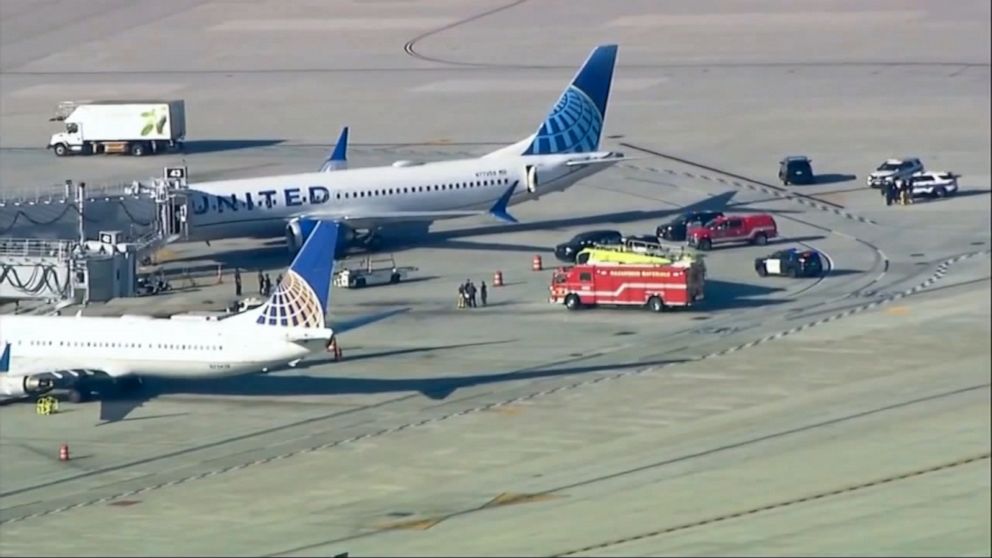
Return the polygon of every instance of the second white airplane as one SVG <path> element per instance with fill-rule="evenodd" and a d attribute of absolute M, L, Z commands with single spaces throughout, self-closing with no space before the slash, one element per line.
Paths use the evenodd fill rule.
<path fill-rule="evenodd" d="M 137 387 L 137 382 L 127 381 L 142 377 L 185 378 L 212 378 L 261 372 L 293 364 L 311 354 L 325 349 L 333 336 L 385 318 L 402 310 L 392 311 L 366 316 L 329 326 L 326 321 L 333 268 L 333 253 L 339 228 L 334 223 L 319 223 L 268 300 L 256 309 L 217 320 L 203 318 L 183 319 L 156 319 L 141 316 L 107 317 L 20 316 L 0 315 L 0 401 L 42 394 L 64 383 L 70 384 L 72 401 L 84 400 L 91 391 L 86 386 L 101 376 L 115 380 L 119 387 Z"/>
<path fill-rule="evenodd" d="M 553 192 L 560 192 L 582 179 L 622 161 L 624 154 L 599 150 L 618 49 L 616 45 L 605 45 L 595 48 L 535 134 L 513 144 L 477 158 L 425 163 L 398 162 L 388 166 L 197 183 L 190 185 L 187 195 L 188 240 L 208 240 L 241 236 L 268 237 L 286 236 L 292 249 L 300 248 L 318 220 L 331 221 L 343 226 L 342 244 L 375 243 L 377 230 L 385 226 L 410 223 L 429 223 L 438 220 L 490 214 L 504 221 L 515 222 L 506 207 Z"/>

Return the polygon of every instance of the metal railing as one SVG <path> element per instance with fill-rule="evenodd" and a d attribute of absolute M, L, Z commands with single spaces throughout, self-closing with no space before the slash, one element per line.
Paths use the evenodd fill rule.
<path fill-rule="evenodd" d="M 75 203 L 75 186 L 67 193 L 65 184 L 51 184 L 42 186 L 26 187 L 18 187 L 0 186 L 0 207 L 7 205 L 26 205 L 60 203 Z M 85 190 L 87 200 L 112 197 L 116 198 L 131 197 L 153 196 L 155 188 L 153 184 L 156 179 L 92 185 L 87 183 Z"/>
<path fill-rule="evenodd" d="M 57 258 L 61 260 L 69 260 L 78 244 L 74 241 L 62 240 L 54 240 L 7 238 L 0 238 L 0 258 Z"/>

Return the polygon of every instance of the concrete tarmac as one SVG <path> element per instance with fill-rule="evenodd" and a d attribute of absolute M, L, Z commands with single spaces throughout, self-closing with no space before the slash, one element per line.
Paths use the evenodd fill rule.
<path fill-rule="evenodd" d="M 209 382 L 148 381 L 140 394 L 103 403 L 119 420 L 100 421 L 101 403 L 63 404 L 60 414 L 38 418 L 30 404 L 0 407 L 0 555 L 350 555 L 989 554 L 989 526 L 989 32 L 987 3 L 746 4 L 708 9 L 695 3 L 621 3 L 604 16 L 599 2 L 371 3 L 320 8 L 301 5 L 210 2 L 61 4 L 55 19 L 32 2 L 0 2 L 0 189 L 32 194 L 68 178 L 98 183 L 154 176 L 184 156 L 57 158 L 44 151 L 47 116 L 67 98 L 176 97 L 187 99 L 190 152 L 184 157 L 193 180 L 311 170 L 319 165 L 342 125 L 352 125 L 352 166 L 480 154 L 531 133 L 593 45 L 612 40 L 622 45 L 607 122 L 607 145 L 634 159 L 553 196 L 514 208 L 520 226 L 495 225 L 484 219 L 436 223 L 427 241 L 394 250 L 398 263 L 422 270 L 404 285 L 332 292 L 332 320 L 397 307 L 409 312 L 343 336 L 344 362 L 314 357 L 293 371 Z M 708 297 L 699 308 L 665 314 L 604 309 L 575 313 L 547 303 L 548 272 L 530 271 L 533 254 L 551 268 L 553 245 L 592 227 L 645 235 L 689 206 L 775 214 L 783 238 L 775 244 L 717 249 L 707 255 Z M 281 242 L 234 239 L 206 246 L 177 244 L 161 255 L 178 292 L 86 308 L 87 315 L 154 314 L 221 308 L 234 299 L 230 269 L 241 266 L 249 293 L 258 267 L 277 275 L 290 260 Z M 886 157 L 917 155 L 931 168 L 963 174 L 959 196 L 888 208 L 863 177 Z M 830 257 L 830 272 L 818 279 L 758 278 L 752 260 L 782 246 L 812 246 Z M 779 157 L 807 153 L 823 183 L 782 189 L 775 177 Z M 490 281 L 501 270 L 508 286 L 490 289 L 490 307 L 456 310 L 456 286 L 467 278 Z M 940 48 L 876 31 L 895 22 L 908 36 L 942 36 Z M 73 460 L 57 461 L 60 442 L 70 443 Z"/>

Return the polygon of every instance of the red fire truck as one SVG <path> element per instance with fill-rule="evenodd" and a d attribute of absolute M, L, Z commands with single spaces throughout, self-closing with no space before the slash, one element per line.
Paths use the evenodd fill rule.
<path fill-rule="evenodd" d="M 705 279 L 705 267 L 699 259 L 662 265 L 656 264 L 587 264 L 557 268 L 552 276 L 550 303 L 563 303 L 569 310 L 576 310 L 585 306 L 612 305 L 645 306 L 656 313 L 671 307 L 687 307 L 702 299 Z"/>

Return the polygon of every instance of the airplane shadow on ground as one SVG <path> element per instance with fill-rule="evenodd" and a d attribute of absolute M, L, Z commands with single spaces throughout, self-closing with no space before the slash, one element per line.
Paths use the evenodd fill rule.
<path fill-rule="evenodd" d="M 459 389 L 482 385 L 514 381 L 529 380 L 653 366 L 663 364 L 681 362 L 685 360 L 656 360 L 637 362 L 580 366 L 548 367 L 544 369 L 524 369 L 516 371 L 466 376 L 442 376 L 423 378 L 400 378 L 396 379 L 304 376 L 279 373 L 238 376 L 226 378 L 198 380 L 172 380 L 152 378 L 145 379 L 139 391 L 119 397 L 110 389 L 96 393 L 101 400 L 100 420 L 107 422 L 125 421 L 131 412 L 145 403 L 163 395 L 194 395 L 280 397 L 323 395 L 352 395 L 406 392 L 417 392 L 431 399 L 443 400 Z"/>
<path fill-rule="evenodd" d="M 813 185 L 819 185 L 839 183 L 856 180 L 858 176 L 851 174 L 826 173 L 824 174 L 818 174 L 813 177 Z"/>
<path fill-rule="evenodd" d="M 785 291 L 783 287 L 771 287 L 712 279 L 706 279 L 705 298 L 697 308 L 706 311 L 740 308 L 751 308 L 777 305 L 792 302 L 792 299 L 784 299 L 756 298 L 764 297 L 776 292 Z"/>
<path fill-rule="evenodd" d="M 823 235 L 810 235 L 806 236 L 786 237 L 779 237 L 768 239 L 767 247 L 771 250 L 778 250 L 783 249 L 783 245 L 794 243 L 802 243 L 825 239 L 827 237 Z M 732 250 L 745 245 L 741 244 L 729 244 L 725 245 L 718 245 L 714 246 L 708 251 L 702 253 L 718 252 L 726 250 Z"/>
<path fill-rule="evenodd" d="M 955 198 L 981 196 L 986 196 L 992 194 L 992 191 L 985 189 L 959 189 L 959 191 L 944 198 L 930 197 L 918 197 L 914 199 L 914 203 L 927 203 L 940 202 L 952 200 Z"/>
<path fill-rule="evenodd" d="M 210 153 L 262 147 L 267 147 L 281 144 L 286 141 L 282 139 L 233 139 L 229 140 L 188 140 L 183 143 L 183 154 L 193 154 Z"/>
<path fill-rule="evenodd" d="M 829 271 L 829 277 L 837 277 L 842 276 L 863 274 L 867 272 L 866 271 L 850 269 L 833 269 Z"/>
<path fill-rule="evenodd" d="M 516 340 L 503 340 L 501 341 L 494 341 L 470 343 L 399 349 L 359 354 L 346 358 L 349 362 L 388 357 L 438 351 L 463 349 L 471 347 L 506 344 Z M 300 370 L 333 363 L 333 358 L 327 357 L 320 358 L 311 358 L 302 362 L 293 369 Z"/>

